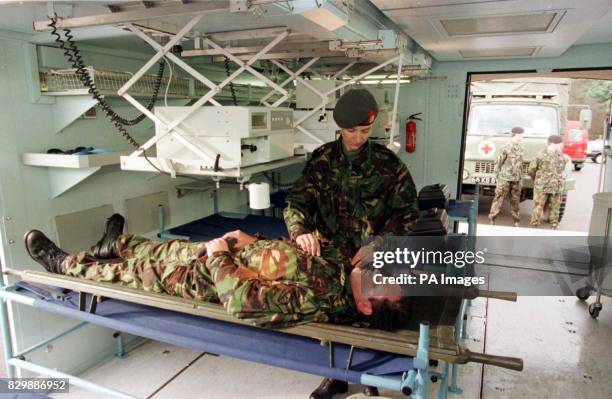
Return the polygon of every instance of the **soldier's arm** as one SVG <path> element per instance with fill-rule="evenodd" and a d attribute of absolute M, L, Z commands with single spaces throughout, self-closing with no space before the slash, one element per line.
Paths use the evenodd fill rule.
<path fill-rule="evenodd" d="M 228 252 L 216 252 L 207 259 L 206 266 L 214 282 L 218 297 L 229 314 L 240 319 L 248 319 L 258 326 L 267 327 L 283 327 L 313 321 L 324 322 L 328 320 L 327 315 L 319 311 L 319 307 L 312 300 L 312 290 L 298 283 L 287 283 L 276 280 L 265 280 L 259 277 L 255 271 L 247 268 L 238 266 Z"/>
<path fill-rule="evenodd" d="M 505 147 L 500 153 L 497 158 L 495 164 L 495 168 L 494 170 L 497 175 L 501 170 L 502 165 L 503 165 L 507 158 L 507 150 Z"/>
<path fill-rule="evenodd" d="M 414 182 L 405 164 L 401 163 L 397 173 L 397 179 L 393 189 L 393 192 L 387 204 L 391 216 L 385 224 L 381 231 L 381 235 L 404 235 L 412 231 L 414 222 L 419 217 L 419 213 L 417 201 L 417 194 Z"/>
<path fill-rule="evenodd" d="M 314 227 L 313 223 L 316 216 L 316 203 L 319 195 L 315 179 L 316 172 L 311 160 L 306 165 L 300 177 L 294 184 L 286 199 L 287 203 L 287 207 L 283 212 L 284 219 L 291 239 L 295 240 L 300 235 L 314 232 Z"/>

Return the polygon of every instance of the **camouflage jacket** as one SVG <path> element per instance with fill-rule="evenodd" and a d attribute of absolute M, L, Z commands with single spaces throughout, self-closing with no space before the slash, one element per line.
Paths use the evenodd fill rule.
<path fill-rule="evenodd" d="M 336 262 L 348 265 L 347 260 L 351 258 L 362 245 L 363 240 L 376 235 L 406 235 L 412 228 L 414 220 L 418 217 L 417 199 L 415 185 L 406 165 L 392 152 L 383 146 L 368 140 L 352 162 L 348 160 L 342 148 L 342 142 L 340 138 L 316 149 L 287 197 L 288 206 L 283 213 L 291 239 L 306 233 L 315 233 L 322 242 L 331 244 L 328 248 L 337 248 L 340 258 Z M 335 257 L 324 253 L 330 260 Z"/>
<path fill-rule="evenodd" d="M 549 152 L 546 149 L 541 151 L 531 163 L 529 169 L 529 174 L 534 180 L 534 190 L 538 190 L 547 193 L 562 193 L 564 190 L 565 181 L 564 174 L 566 163 L 563 153 L 559 151 Z"/>
<path fill-rule="evenodd" d="M 523 151 L 520 144 L 514 142 L 505 146 L 500 153 L 496 160 L 496 168 L 497 178 L 501 180 L 514 182 L 516 181 L 520 182 L 522 178 Z"/>
<path fill-rule="evenodd" d="M 347 322 L 352 320 L 356 314 L 352 294 L 345 290 L 345 268 L 339 268 L 320 257 L 307 256 L 288 241 L 276 240 L 259 240 L 231 253 L 220 252 L 207 256 L 204 242 L 190 242 L 182 240 L 152 241 L 139 236 L 123 235 L 116 241 L 120 258 L 104 261 L 93 258 L 86 252 L 67 256 L 62 263 L 62 270 L 67 275 L 102 282 L 118 283 L 132 288 L 182 297 L 187 299 L 217 303 L 221 302 L 231 315 L 252 321 L 256 325 L 268 327 L 282 327 L 315 321 Z"/>
<path fill-rule="evenodd" d="M 246 246 L 233 255 L 228 252 L 217 252 L 207 258 L 206 267 L 212 278 L 218 297 L 228 312 L 237 318 L 248 319 L 258 326 L 271 327 L 282 327 L 311 322 L 345 322 L 351 320 L 355 313 L 352 295 L 345 291 L 345 278 L 344 268 L 340 268 L 320 257 L 307 256 L 290 242 L 281 240 L 259 240 Z"/>

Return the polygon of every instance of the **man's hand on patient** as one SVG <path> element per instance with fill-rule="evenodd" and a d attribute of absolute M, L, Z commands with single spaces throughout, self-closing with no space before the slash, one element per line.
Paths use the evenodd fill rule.
<path fill-rule="evenodd" d="M 227 233 L 222 236 L 223 239 L 228 240 L 233 239 L 237 241 L 235 243 L 233 248 L 237 249 L 241 248 L 257 240 L 256 238 L 247 234 L 240 230 L 236 230 Z"/>
<path fill-rule="evenodd" d="M 303 251 L 312 256 L 320 256 L 321 254 L 320 245 L 319 240 L 314 236 L 316 235 L 310 233 L 300 235 L 296 239 L 296 243 Z"/>
<path fill-rule="evenodd" d="M 224 238 L 217 238 L 207 242 L 206 245 L 207 254 L 210 256 L 216 252 L 225 251 L 225 252 L 229 252 L 229 248 L 227 242 Z"/>
<path fill-rule="evenodd" d="M 373 258 L 373 254 L 376 248 L 374 245 L 363 245 L 351 259 L 351 263 L 354 267 L 361 268 L 371 262 Z"/>

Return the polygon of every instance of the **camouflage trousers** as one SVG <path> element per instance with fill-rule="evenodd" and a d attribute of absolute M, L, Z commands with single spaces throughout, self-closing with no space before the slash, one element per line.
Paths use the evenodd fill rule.
<path fill-rule="evenodd" d="M 510 198 L 511 212 L 513 220 L 516 222 L 520 222 L 520 210 L 519 208 L 521 192 L 521 181 L 517 182 L 498 180 L 493 201 L 491 207 L 489 215 L 489 219 L 494 220 L 499 214 L 503 205 L 504 200 L 509 194 Z"/>
<path fill-rule="evenodd" d="M 533 201 L 534 205 L 531 218 L 530 225 L 535 226 L 539 225 L 542 213 L 545 206 L 549 209 L 549 220 L 551 227 L 557 227 L 559 218 L 559 213 L 561 201 L 561 193 L 546 193 L 539 190 L 534 190 Z"/>
<path fill-rule="evenodd" d="M 120 258 L 101 261 L 91 257 L 88 253 L 84 252 L 67 256 L 62 265 L 62 270 L 66 275 L 101 282 L 117 283 L 128 287 L 183 297 L 189 299 L 196 299 L 211 302 L 219 302 L 209 273 L 206 267 L 205 243 L 199 243 L 180 240 L 174 240 L 163 242 L 151 241 L 142 237 L 130 235 L 121 235 L 117 242 L 117 248 Z"/>

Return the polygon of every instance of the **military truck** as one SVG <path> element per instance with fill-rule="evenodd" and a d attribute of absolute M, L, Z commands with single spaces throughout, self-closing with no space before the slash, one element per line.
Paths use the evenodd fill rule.
<path fill-rule="evenodd" d="M 495 162 L 500 150 L 511 141 L 511 129 L 515 126 L 524 127 L 525 133 L 521 145 L 524 151 L 524 156 L 521 201 L 533 198 L 533 181 L 527 174 L 529 165 L 539 151 L 546 147 L 548 137 L 552 134 L 562 135 L 561 110 L 557 92 L 544 93 L 540 92 L 530 92 L 522 90 L 503 93 L 498 90 L 486 92 L 473 90 L 468 121 L 464 164 L 462 193 L 473 193 L 477 182 L 480 187 L 480 195 L 493 195 L 496 185 Z M 563 217 L 567 200 L 567 191 L 574 189 L 574 181 L 567 172 L 565 190 L 562 196 L 559 220 Z"/>

